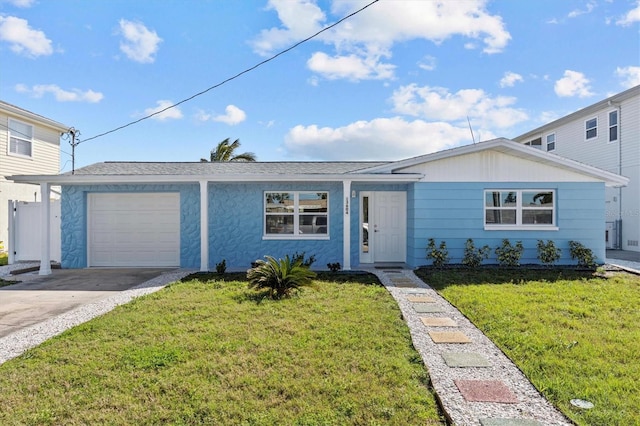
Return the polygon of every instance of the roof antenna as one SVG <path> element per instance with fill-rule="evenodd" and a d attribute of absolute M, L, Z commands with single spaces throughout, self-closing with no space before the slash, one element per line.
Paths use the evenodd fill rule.
<path fill-rule="evenodd" d="M 468 114 L 467 117 L 467 122 L 468 120 L 469 129 L 471 133 L 473 144 L 475 144 L 476 143 L 473 131 L 470 122 Z"/>

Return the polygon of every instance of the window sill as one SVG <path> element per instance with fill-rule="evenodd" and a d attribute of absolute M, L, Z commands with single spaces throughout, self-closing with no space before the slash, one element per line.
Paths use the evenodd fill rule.
<path fill-rule="evenodd" d="M 330 235 L 324 235 L 318 236 L 309 234 L 311 235 L 263 235 L 262 240 L 330 240 Z"/>
<path fill-rule="evenodd" d="M 490 231 L 558 231 L 559 227 L 552 225 L 485 225 L 483 230 Z"/>
<path fill-rule="evenodd" d="M 10 152 L 8 152 L 7 155 L 11 157 L 14 157 L 24 159 L 33 160 L 33 156 L 29 156 L 16 153 Z"/>

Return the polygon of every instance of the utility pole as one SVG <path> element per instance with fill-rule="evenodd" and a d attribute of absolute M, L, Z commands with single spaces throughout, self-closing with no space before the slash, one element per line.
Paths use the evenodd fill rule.
<path fill-rule="evenodd" d="M 77 137 L 80 136 L 80 131 L 72 127 L 70 128 L 69 128 L 66 134 L 70 141 L 69 142 L 71 146 L 72 150 L 72 172 L 70 173 L 74 174 L 75 172 L 75 147 L 81 142 L 77 141 Z"/>

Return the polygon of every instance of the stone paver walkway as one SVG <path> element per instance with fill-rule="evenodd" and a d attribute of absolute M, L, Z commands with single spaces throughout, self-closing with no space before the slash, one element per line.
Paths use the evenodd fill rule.
<path fill-rule="evenodd" d="M 457 426 L 474 425 L 489 426 L 493 425 L 512 426 L 573 425 L 570 421 L 541 395 L 518 368 L 479 330 L 453 306 L 424 283 L 410 270 L 380 270 L 372 269 L 396 300 L 409 327 L 414 345 L 420 354 L 428 370 L 434 388 L 449 421 Z"/>

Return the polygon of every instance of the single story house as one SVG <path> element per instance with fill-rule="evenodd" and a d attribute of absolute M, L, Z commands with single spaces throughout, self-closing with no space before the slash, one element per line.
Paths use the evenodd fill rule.
<path fill-rule="evenodd" d="M 404 160 L 388 162 L 243 162 L 213 163 L 103 162 L 76 170 L 74 174 L 8 177 L 17 182 L 38 184 L 44 194 L 55 184 L 62 188 L 61 248 L 63 268 L 152 266 L 194 268 L 207 272 L 224 259 L 229 268 L 248 268 L 252 262 L 266 255 L 278 257 L 297 252 L 315 256 L 319 269 L 328 263 L 340 262 L 344 270 L 381 263 L 398 262 L 414 267 L 431 263 L 425 257 L 429 237 L 446 243 L 453 264 L 462 260 L 466 239 L 472 238 L 477 248 L 486 244 L 495 249 L 505 238 L 514 243 L 521 240 L 525 248 L 521 263 L 537 263 L 537 240 L 552 240 L 563 250 L 559 264 L 571 264 L 567 242 L 574 240 L 586 245 L 602 261 L 605 257 L 605 186 L 625 186 L 625 177 L 505 139 L 496 139 Z M 50 273 L 48 246 L 43 242 L 41 274 Z M 48 207 L 43 203 L 43 218 L 48 216 Z M 43 230 L 48 233 L 48 221 L 43 220 Z M 497 263 L 494 252 L 487 263 Z"/>

